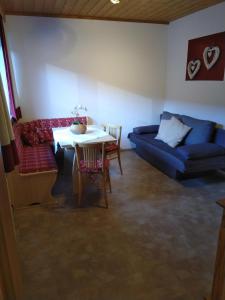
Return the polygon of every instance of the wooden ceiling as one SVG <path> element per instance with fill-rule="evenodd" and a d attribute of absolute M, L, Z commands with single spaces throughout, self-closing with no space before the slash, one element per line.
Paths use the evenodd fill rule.
<path fill-rule="evenodd" d="M 114 5 L 108 0 L 0 0 L 0 4 L 5 14 L 14 15 L 50 16 L 55 17 L 78 18 L 123 21 L 158 23 L 166 24 L 172 21 L 197 11 L 219 3 L 224 2 L 224 0 L 121 0 L 119 4 Z"/>

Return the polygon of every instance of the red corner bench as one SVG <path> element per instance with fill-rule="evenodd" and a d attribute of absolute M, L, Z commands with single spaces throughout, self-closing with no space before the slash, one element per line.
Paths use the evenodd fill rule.
<path fill-rule="evenodd" d="M 9 182 L 12 186 L 10 187 L 12 202 L 15 208 L 30 205 L 36 203 L 41 203 L 53 200 L 51 193 L 52 188 L 55 182 L 58 170 L 54 154 L 52 149 L 53 139 L 52 128 L 57 127 L 66 127 L 71 125 L 74 120 L 78 120 L 87 125 L 87 117 L 77 117 L 75 118 L 65 118 L 43 119 L 36 120 L 24 123 L 18 123 L 13 126 L 16 144 L 20 161 L 18 169 L 18 172 L 14 172 L 14 174 Z"/>

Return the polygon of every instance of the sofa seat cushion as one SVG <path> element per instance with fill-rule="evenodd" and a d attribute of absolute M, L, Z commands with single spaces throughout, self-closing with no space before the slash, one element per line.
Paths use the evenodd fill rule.
<path fill-rule="evenodd" d="M 165 163 L 167 166 L 169 165 L 174 167 L 178 169 L 179 171 L 184 172 L 186 168 L 184 159 L 182 157 L 176 150 L 176 148 L 172 148 L 167 144 L 160 140 L 157 140 L 153 138 L 157 135 L 155 134 L 149 134 L 139 135 L 132 133 L 130 133 L 129 137 L 131 141 L 135 143 L 136 144 L 136 148 L 139 154 L 143 157 L 151 156 L 150 157 L 151 162 L 152 160 L 153 165 L 157 164 L 164 168 Z"/>
<path fill-rule="evenodd" d="M 141 143 L 143 145 L 148 146 L 148 143 L 150 146 L 154 146 L 157 149 L 161 151 L 163 151 L 171 155 L 180 160 L 184 161 L 184 160 L 183 156 L 179 153 L 177 152 L 177 148 L 173 148 L 171 147 L 167 144 L 160 140 L 155 139 L 156 135 L 157 134 L 152 134 L 136 135 L 132 133 L 130 135 L 130 140 L 137 144 Z"/>
<path fill-rule="evenodd" d="M 57 170 L 57 167 L 53 153 L 48 145 L 40 145 L 31 147 L 27 146 L 24 146 L 23 151 L 23 157 L 20 163 L 19 170 L 20 173 L 32 173 L 48 171 L 53 170 Z"/>
<path fill-rule="evenodd" d="M 187 160 L 190 159 L 194 160 L 195 159 L 199 159 L 213 157 L 224 155 L 225 155 L 225 148 L 222 147 L 212 143 L 204 143 L 202 144 L 197 144 L 181 146 L 177 148 L 177 152 L 185 159 Z"/>

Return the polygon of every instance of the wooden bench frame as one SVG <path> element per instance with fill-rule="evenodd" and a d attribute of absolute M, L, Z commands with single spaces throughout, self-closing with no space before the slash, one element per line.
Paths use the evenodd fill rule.
<path fill-rule="evenodd" d="M 17 169 L 7 175 L 7 181 L 9 188 L 11 201 L 14 208 L 19 208 L 28 206 L 34 204 L 40 204 L 47 203 L 55 201 L 51 193 L 54 184 L 56 180 L 58 171 L 57 170 L 53 170 L 42 172 L 29 173 L 25 174 L 20 174 Z"/>

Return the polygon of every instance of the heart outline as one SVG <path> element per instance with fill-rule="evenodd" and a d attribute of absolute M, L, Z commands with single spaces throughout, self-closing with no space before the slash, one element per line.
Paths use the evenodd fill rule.
<path fill-rule="evenodd" d="M 191 80 L 195 77 L 199 70 L 201 66 L 201 61 L 199 59 L 195 60 L 189 61 L 187 68 L 187 70 L 189 77 Z M 196 67 L 193 71 L 192 69 L 193 65 L 194 67 L 196 64 Z"/>
<path fill-rule="evenodd" d="M 206 47 L 203 52 L 203 57 L 204 63 L 208 71 L 209 70 L 215 65 L 215 64 L 219 58 L 220 54 L 220 50 L 218 46 L 213 46 L 215 47 Z M 211 51 L 210 54 L 212 51 L 216 51 L 215 52 L 214 56 L 211 62 L 209 64 L 207 57 L 207 55 L 209 50 Z"/>

